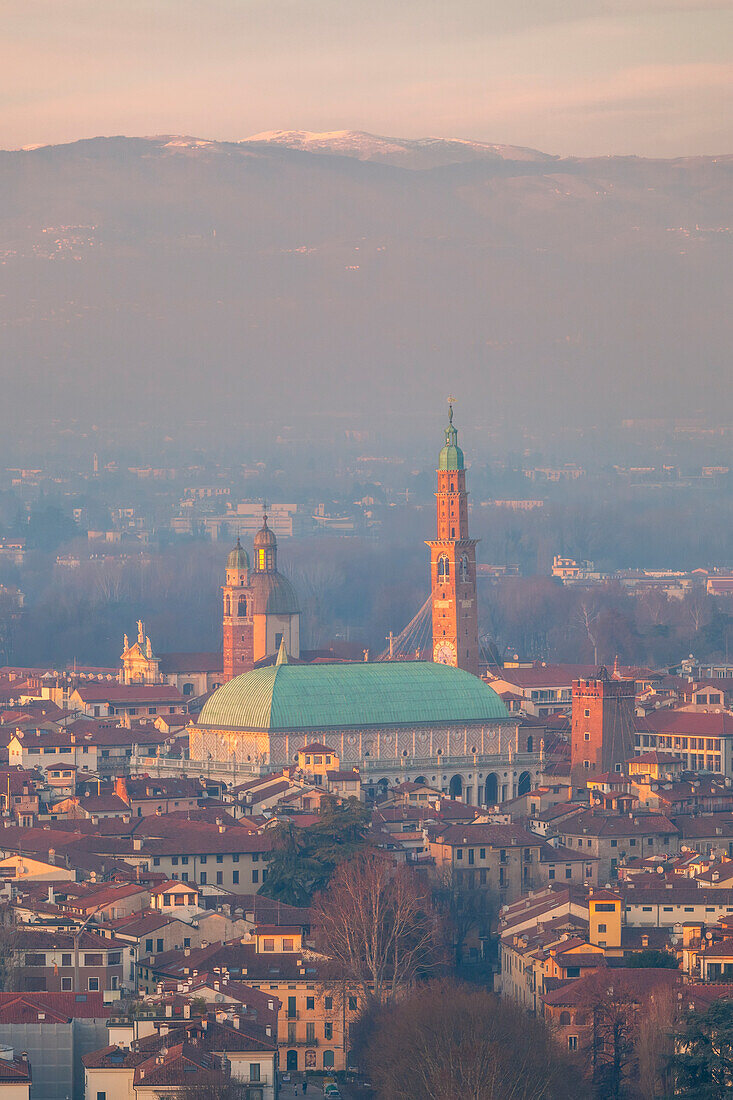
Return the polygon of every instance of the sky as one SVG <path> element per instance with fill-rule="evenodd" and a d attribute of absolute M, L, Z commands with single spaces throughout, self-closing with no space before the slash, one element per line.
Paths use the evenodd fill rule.
<path fill-rule="evenodd" d="M 631 154 L 670 157 L 733 152 L 733 0 L 0 0 L 0 148 L 62 143 L 99 135 L 183 134 L 232 141 L 271 129 L 357 130 L 398 137 L 448 136 L 528 146 L 563 155 Z"/>

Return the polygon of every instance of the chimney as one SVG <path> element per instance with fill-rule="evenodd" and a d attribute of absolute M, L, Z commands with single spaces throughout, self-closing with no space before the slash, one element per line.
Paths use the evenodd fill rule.
<path fill-rule="evenodd" d="M 48 890 L 48 903 L 54 906 L 55 902 L 55 894 L 53 885 L 49 885 Z"/>
<path fill-rule="evenodd" d="M 239 1016 L 235 1014 L 233 1018 L 233 1026 L 237 1029 L 241 1028 L 240 1027 L 240 1018 Z"/>
<path fill-rule="evenodd" d="M 191 1013 L 191 1007 L 189 1003 L 185 1003 L 183 1006 L 183 1019 L 190 1019 Z"/>

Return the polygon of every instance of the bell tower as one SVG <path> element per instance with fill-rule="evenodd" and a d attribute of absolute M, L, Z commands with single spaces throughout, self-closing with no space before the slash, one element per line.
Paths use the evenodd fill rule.
<path fill-rule="evenodd" d="M 445 434 L 445 444 L 440 453 L 437 474 L 437 522 L 436 539 L 425 544 L 430 548 L 431 566 L 433 645 L 433 661 L 456 666 L 477 675 L 479 660 L 476 573 L 476 541 L 468 537 L 468 506 L 463 452 L 457 442 L 457 430 L 453 424 L 453 400 L 449 398 L 449 419 Z"/>
<path fill-rule="evenodd" d="M 249 579 L 249 558 L 238 537 L 236 545 L 228 555 L 223 593 L 223 677 L 224 683 L 252 669 L 254 663 L 253 612 L 253 596 Z"/>

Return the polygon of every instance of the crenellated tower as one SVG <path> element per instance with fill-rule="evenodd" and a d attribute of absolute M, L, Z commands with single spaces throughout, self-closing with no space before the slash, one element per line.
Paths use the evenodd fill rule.
<path fill-rule="evenodd" d="M 476 540 L 469 538 L 468 519 L 468 504 L 465 477 L 464 455 L 457 441 L 458 434 L 453 422 L 453 409 L 450 403 L 448 425 L 445 431 L 445 444 L 440 453 L 437 474 L 436 510 L 437 520 L 436 540 L 426 542 L 431 552 L 432 613 L 433 637 L 433 662 L 454 665 L 478 676 L 479 661 L 476 573 Z"/>

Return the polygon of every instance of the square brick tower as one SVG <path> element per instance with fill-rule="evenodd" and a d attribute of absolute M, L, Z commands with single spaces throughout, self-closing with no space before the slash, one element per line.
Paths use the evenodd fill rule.
<path fill-rule="evenodd" d="M 612 679 L 604 667 L 595 679 L 573 680 L 572 693 L 571 743 L 571 775 L 574 786 L 583 787 L 589 778 L 612 771 L 634 755 L 635 680 Z"/>
<path fill-rule="evenodd" d="M 445 444 L 440 453 L 437 474 L 437 520 L 436 539 L 426 542 L 431 552 L 433 661 L 458 667 L 475 675 L 479 675 L 479 653 L 476 574 L 476 540 L 469 538 L 468 515 L 468 500 L 464 454 L 457 441 L 458 432 L 453 423 L 453 407 L 449 404 L 449 423 L 445 433 Z"/>

